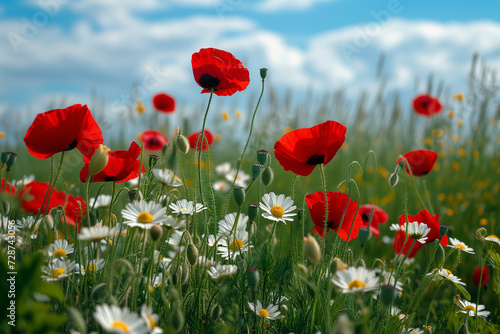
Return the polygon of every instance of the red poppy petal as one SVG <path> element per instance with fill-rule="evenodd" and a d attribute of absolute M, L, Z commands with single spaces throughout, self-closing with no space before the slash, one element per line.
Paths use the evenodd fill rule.
<path fill-rule="evenodd" d="M 190 135 L 188 138 L 190 144 L 190 148 L 198 150 L 199 146 L 199 141 L 201 141 L 201 130 Z M 212 134 L 209 130 L 204 130 L 204 141 L 202 146 L 202 151 L 206 151 L 207 149 L 212 146 L 214 139 L 213 135 Z M 207 146 L 207 141 L 208 143 L 208 148 Z"/>
<path fill-rule="evenodd" d="M 144 149 L 149 151 L 153 151 L 153 152 L 162 150 L 162 149 L 169 141 L 167 137 L 165 135 L 158 131 L 152 130 L 146 130 L 142 132 L 141 136 L 141 140 L 144 144 Z"/>
<path fill-rule="evenodd" d="M 442 109 L 442 105 L 440 101 L 436 98 L 426 94 L 418 96 L 414 98 L 413 103 L 413 108 L 416 113 L 425 117 L 431 117 L 439 113 Z"/>
<path fill-rule="evenodd" d="M 407 161 L 407 165 L 405 162 L 405 169 L 408 175 L 410 175 L 410 171 L 409 168 L 411 168 L 411 173 L 415 176 L 422 176 L 427 174 L 431 172 L 434 165 L 437 159 L 437 152 L 430 150 L 416 150 L 405 153 L 403 156 Z M 400 161 L 401 157 L 397 160 Z"/>
<path fill-rule="evenodd" d="M 175 111 L 175 99 L 171 96 L 165 93 L 158 93 L 153 97 L 152 102 L 154 108 L 158 111 L 166 113 L 170 113 Z"/>

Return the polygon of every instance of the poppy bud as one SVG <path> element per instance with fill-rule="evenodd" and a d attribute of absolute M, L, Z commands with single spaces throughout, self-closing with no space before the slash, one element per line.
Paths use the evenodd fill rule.
<path fill-rule="evenodd" d="M 254 221 L 258 213 L 258 205 L 256 204 L 249 204 L 248 207 L 248 218 L 250 221 Z"/>
<path fill-rule="evenodd" d="M 2 152 L 0 156 L 0 160 L 3 166 L 4 165 L 5 165 L 9 157 L 9 155 L 13 152 Z"/>
<path fill-rule="evenodd" d="M 234 187 L 233 192 L 233 196 L 238 206 L 241 206 L 245 200 L 245 191 L 243 187 L 241 187 L 237 186 L 239 187 Z"/>
<path fill-rule="evenodd" d="M 180 277 L 182 286 L 183 285 L 187 284 L 189 282 L 190 272 L 190 268 L 184 261 L 179 269 L 183 268 L 182 269 Z"/>
<path fill-rule="evenodd" d="M 50 230 L 54 227 L 54 223 L 53 219 L 51 215 L 46 215 L 42 220 L 42 226 L 46 227 L 49 231 Z"/>
<path fill-rule="evenodd" d="M 199 253 L 197 247 L 192 243 L 190 243 L 187 248 L 186 251 L 186 256 L 190 265 L 194 266 L 195 265 L 198 263 L 199 255 Z"/>
<path fill-rule="evenodd" d="M 482 272 L 482 277 L 481 274 L 481 266 L 478 266 L 474 272 L 472 277 L 473 283 L 477 286 L 483 286 L 487 284 L 489 279 L 489 271 L 488 267 L 484 266 Z"/>
<path fill-rule="evenodd" d="M 263 184 L 267 186 L 268 185 L 273 181 L 274 175 L 274 174 L 270 166 L 268 166 L 262 173 L 262 180 Z"/>
<path fill-rule="evenodd" d="M 171 314 L 172 327 L 173 327 L 175 331 L 180 332 L 182 329 L 184 325 L 184 315 L 180 308 L 177 306 L 175 306 Z"/>
<path fill-rule="evenodd" d="M 153 225 L 150 230 L 150 235 L 153 241 L 156 241 L 160 239 L 162 235 L 163 231 L 161 227 L 162 226 L 157 225 Z"/>
<path fill-rule="evenodd" d="M 108 162 L 110 149 L 102 144 L 101 143 L 93 155 L 90 161 L 88 168 L 88 177 L 94 176 L 96 174 L 102 171 L 106 166 Z"/>
<path fill-rule="evenodd" d="M 176 139 L 176 143 L 177 147 L 181 153 L 186 154 L 189 152 L 190 146 L 189 142 L 187 138 L 181 134 L 179 134 Z"/>
<path fill-rule="evenodd" d="M 267 150 L 260 150 L 258 151 L 257 152 L 257 159 L 260 164 L 264 165 L 266 163 L 268 154 L 269 154 Z"/>
<path fill-rule="evenodd" d="M 258 285 L 259 279 L 259 274 L 258 269 L 254 268 L 248 268 L 245 273 L 249 284 L 252 290 L 255 291 L 256 291 Z"/>
<path fill-rule="evenodd" d="M 381 287 L 381 297 L 383 302 L 387 305 L 389 305 L 397 299 L 399 295 L 399 293 L 395 287 L 393 285 L 389 284 L 383 284 Z"/>
<path fill-rule="evenodd" d="M 260 175 L 261 171 L 262 171 L 263 165 L 259 163 L 254 163 L 252 166 L 252 176 L 254 180 Z"/>
<path fill-rule="evenodd" d="M 263 81 L 266 78 L 268 69 L 266 68 L 261 68 L 260 71 L 260 75 Z"/>
<path fill-rule="evenodd" d="M 218 305 L 214 305 L 211 309 L 210 316 L 212 320 L 216 320 L 219 319 L 223 312 L 223 310 L 221 306 L 217 304 Z"/>
<path fill-rule="evenodd" d="M 159 156 L 155 155 L 149 155 L 149 167 L 150 169 L 154 167 L 159 159 Z"/>
<path fill-rule="evenodd" d="M 17 158 L 17 154 L 12 152 L 8 152 L 10 153 L 8 159 L 6 163 L 7 169 L 8 172 L 12 166 L 15 162 Z"/>
<path fill-rule="evenodd" d="M 399 181 L 399 177 L 398 173 L 399 169 L 399 165 L 396 165 L 395 171 L 390 175 L 389 179 L 389 183 L 390 187 L 395 187 Z"/>
<path fill-rule="evenodd" d="M 309 234 L 308 233 L 308 237 L 304 237 L 304 253 L 307 258 L 311 263 L 315 264 L 319 264 L 321 259 L 321 253 L 320 248 L 315 238 Z"/>
<path fill-rule="evenodd" d="M 297 263 L 297 273 L 302 276 L 307 278 L 308 276 L 309 278 L 309 272 L 307 268 L 304 264 L 299 263 L 298 265 Z"/>
<path fill-rule="evenodd" d="M 360 228 L 359 229 L 358 240 L 360 241 L 361 245 L 364 245 L 371 237 L 371 231 L 366 227 L 362 227 Z"/>
<path fill-rule="evenodd" d="M 342 271 L 348 268 L 348 265 L 338 258 L 334 258 L 332 262 L 330 264 L 330 272 L 333 276 L 337 271 Z"/>

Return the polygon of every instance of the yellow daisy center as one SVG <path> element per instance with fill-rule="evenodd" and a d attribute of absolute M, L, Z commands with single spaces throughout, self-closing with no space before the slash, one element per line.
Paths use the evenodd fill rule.
<path fill-rule="evenodd" d="M 474 311 L 475 313 L 475 307 L 471 305 L 468 305 L 464 307 L 464 310 L 470 311 Z"/>
<path fill-rule="evenodd" d="M 458 243 L 456 246 L 460 249 L 463 250 L 467 249 L 466 248 L 463 244 Z"/>
<path fill-rule="evenodd" d="M 150 213 L 146 212 L 141 212 L 137 217 L 137 221 L 142 222 L 140 223 L 148 224 L 152 222 L 153 221 L 153 217 Z"/>
<path fill-rule="evenodd" d="M 95 265 L 91 264 L 89 264 L 87 268 L 86 267 L 85 271 L 89 270 L 91 271 L 95 271 L 96 267 Z"/>
<path fill-rule="evenodd" d="M 60 248 L 61 249 L 56 249 L 58 250 L 54 251 L 54 256 L 57 257 L 65 256 L 66 254 L 64 249 Z"/>
<path fill-rule="evenodd" d="M 238 239 L 236 240 L 234 240 L 229 246 L 230 249 L 234 250 L 238 250 L 243 246 L 244 242 L 242 240 Z"/>
<path fill-rule="evenodd" d="M 57 268 L 59 269 L 55 269 L 53 272 L 53 276 L 54 278 L 58 278 L 60 275 L 64 274 L 65 270 L 62 268 Z"/>
<path fill-rule="evenodd" d="M 146 313 L 146 318 L 147 318 L 149 323 L 149 327 L 150 329 L 154 329 L 156 325 L 156 323 L 150 314 Z"/>
<path fill-rule="evenodd" d="M 123 331 L 124 332 L 129 332 L 129 328 L 127 324 L 125 322 L 121 321 L 114 321 L 111 325 L 110 327 L 113 328 L 119 329 Z"/>
<path fill-rule="evenodd" d="M 351 289 L 358 288 L 362 288 L 366 286 L 367 285 L 363 282 L 359 280 L 354 280 L 350 282 L 349 281 L 348 288 Z"/>
<path fill-rule="evenodd" d="M 260 316 L 261 316 L 265 318 L 266 318 L 270 315 L 268 311 L 266 309 L 262 309 L 257 312 Z"/>
<path fill-rule="evenodd" d="M 284 209 L 282 207 L 278 206 L 273 206 L 270 210 L 271 214 L 276 217 L 279 218 L 281 218 L 284 214 Z"/>
<path fill-rule="evenodd" d="M 450 270 L 443 268 L 447 273 L 449 275 L 453 274 L 452 273 Z"/>
<path fill-rule="evenodd" d="M 164 257 L 163 255 L 159 254 L 157 255 L 158 259 L 162 260 Z"/>
<path fill-rule="evenodd" d="M 488 238 L 492 238 L 493 239 L 500 240 L 500 238 L 494 235 L 490 235 L 486 237 Z"/>

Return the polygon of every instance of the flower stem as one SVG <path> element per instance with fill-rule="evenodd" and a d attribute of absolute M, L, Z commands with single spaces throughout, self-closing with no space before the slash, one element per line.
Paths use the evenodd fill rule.
<path fill-rule="evenodd" d="M 196 147 L 198 150 L 198 174 L 199 186 L 201 202 L 204 206 L 203 192 L 202 187 L 201 166 L 201 157 L 202 149 L 204 144 L 205 136 L 205 132 L 204 134 L 206 122 L 213 95 L 213 90 L 212 88 L 210 95 L 203 121 L 201 133 L 201 137 L 199 137 L 197 142 Z M 207 142 L 207 146 L 208 148 L 208 144 Z M 195 201 L 196 203 L 196 199 L 195 197 Z"/>
<path fill-rule="evenodd" d="M 325 216 L 324 225 L 322 245 L 322 260 L 324 257 L 326 246 L 326 236 L 328 220 L 328 199 L 326 187 L 326 181 L 324 173 L 324 168 L 323 164 L 320 164 L 319 166 L 322 184 L 322 188 L 324 193 L 325 203 Z"/>

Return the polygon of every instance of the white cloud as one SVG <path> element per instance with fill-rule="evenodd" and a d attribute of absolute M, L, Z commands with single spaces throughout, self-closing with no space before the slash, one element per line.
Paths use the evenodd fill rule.
<path fill-rule="evenodd" d="M 310 8 L 318 3 L 329 2 L 333 0 L 263 0 L 258 4 L 257 8 L 262 11 L 271 12 L 287 10 L 304 10 Z"/>

